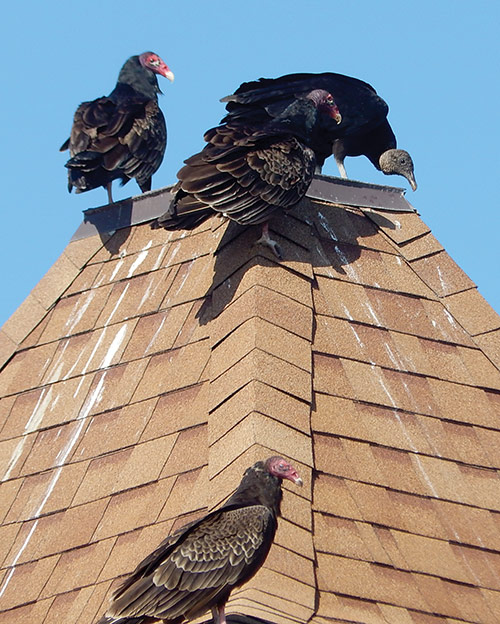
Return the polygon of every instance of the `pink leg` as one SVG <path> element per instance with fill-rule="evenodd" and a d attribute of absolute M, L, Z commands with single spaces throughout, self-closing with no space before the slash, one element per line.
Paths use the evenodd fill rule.
<path fill-rule="evenodd" d="M 278 259 L 281 260 L 282 256 L 280 248 L 277 242 L 271 239 L 269 232 L 269 223 L 265 222 L 262 227 L 262 233 L 261 238 L 257 240 L 255 244 L 261 244 L 269 247 L 273 252 Z"/>
<path fill-rule="evenodd" d="M 215 624 L 226 624 L 225 608 L 225 604 L 221 604 L 223 605 L 218 605 L 214 607 L 212 607 L 212 612 L 214 623 Z"/>

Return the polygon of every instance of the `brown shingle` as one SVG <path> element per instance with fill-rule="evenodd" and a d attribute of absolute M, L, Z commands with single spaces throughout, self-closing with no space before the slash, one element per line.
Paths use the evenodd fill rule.
<path fill-rule="evenodd" d="M 257 380 L 306 401 L 311 399 L 310 375 L 302 369 L 258 349 L 255 349 L 237 363 L 229 370 L 212 381 L 210 396 L 211 410 L 250 381 Z"/>
<path fill-rule="evenodd" d="M 209 423 L 209 439 L 211 443 L 218 439 L 254 410 L 271 417 L 308 435 L 310 430 L 309 405 L 298 399 L 259 381 L 254 381 L 247 384 L 240 390 L 219 406 L 212 413 Z"/>
<path fill-rule="evenodd" d="M 155 522 L 164 503 L 165 490 L 169 490 L 170 483 L 166 480 L 148 484 L 141 487 L 116 494 L 110 499 L 103 516 L 95 530 L 93 540 L 100 540 L 120 534 Z M 90 503 L 95 505 L 102 501 L 95 503 Z"/>
<path fill-rule="evenodd" d="M 12 576 L 8 577 L 8 584 L 4 585 L 2 596 L 2 609 L 10 609 L 26 602 L 36 601 L 47 579 L 51 574 L 58 560 L 58 556 L 44 558 L 35 562 L 17 566 Z"/>
<path fill-rule="evenodd" d="M 47 309 L 30 293 L 23 302 L 10 318 L 3 324 L 2 329 L 3 334 L 15 344 L 19 344 L 35 327 L 42 319 Z"/>
<path fill-rule="evenodd" d="M 87 462 L 81 462 L 77 464 L 70 464 L 25 478 L 13 504 L 6 518 L 7 523 L 32 519 L 43 504 L 43 513 L 49 513 L 69 507 L 87 469 Z M 50 490 L 50 497 L 45 501 L 46 494 Z"/>
<path fill-rule="evenodd" d="M 202 424 L 181 431 L 160 439 L 162 441 L 167 439 L 172 441 L 171 452 L 167 452 L 165 442 L 162 443 L 164 450 L 160 452 L 160 456 L 164 459 L 165 463 L 161 473 L 161 477 L 170 476 L 184 472 L 193 470 L 206 465 L 208 459 L 207 424 Z"/>
<path fill-rule="evenodd" d="M 258 318 L 253 317 L 244 323 L 212 350 L 211 361 L 211 376 L 215 378 L 227 370 L 252 350 L 256 348 L 310 372 L 311 368 L 311 352 L 310 343 L 294 334 Z"/>
<path fill-rule="evenodd" d="M 208 384 L 198 384 L 187 388 L 167 393 L 159 398 L 157 402 L 154 398 L 155 406 L 154 411 L 142 435 L 141 440 L 153 439 L 160 436 L 178 432 L 197 425 L 206 423 L 208 419 L 208 411 L 207 400 Z"/>
<path fill-rule="evenodd" d="M 473 336 L 478 334 L 497 329 L 500 327 L 500 317 L 483 298 L 477 290 L 472 289 L 466 291 L 454 294 L 446 298 L 446 307 L 462 326 L 467 331 Z"/>
<path fill-rule="evenodd" d="M 99 542 L 99 544 L 110 545 L 110 552 L 103 565 L 95 565 L 94 568 L 97 572 L 99 581 L 110 579 L 132 572 L 140 561 L 149 553 L 153 551 L 162 540 L 169 534 L 172 522 L 168 521 L 159 523 L 132 531 L 121 535 L 116 538 L 112 538 Z"/>
<path fill-rule="evenodd" d="M 198 383 L 202 372 L 208 360 L 209 352 L 207 341 L 198 342 L 154 356 L 150 358 L 148 365 L 133 397 L 134 401 L 139 401 L 167 392 Z"/>
<path fill-rule="evenodd" d="M 78 588 L 94 584 L 98 577 L 100 572 L 108 558 L 115 542 L 114 538 L 90 544 L 81 548 L 71 550 L 64 553 L 58 559 L 55 567 L 41 593 L 42 598 L 49 597 Z"/>
<path fill-rule="evenodd" d="M 102 516 L 108 501 L 105 499 L 76 507 L 24 523 L 13 545 L 7 561 L 11 566 L 16 557 L 19 564 L 88 544 Z"/>
<path fill-rule="evenodd" d="M 15 353 L 7 366 L 0 373 L 0 394 L 4 396 L 20 392 L 38 387 L 48 364 L 50 362 L 55 350 L 56 344 L 50 344 Z"/>
<path fill-rule="evenodd" d="M 89 424 L 75 449 L 73 457 L 76 462 L 90 457 L 96 457 L 132 445 L 138 441 L 146 425 L 149 421 L 156 404 L 156 399 L 151 399 L 146 401 L 135 403 L 104 413 L 92 416 L 89 420 Z"/>
<path fill-rule="evenodd" d="M 444 297 L 448 295 L 475 287 L 475 284 L 470 279 L 455 263 L 446 252 L 443 251 L 438 253 L 412 262 L 411 266 L 416 272 L 433 290 L 439 297 Z"/>
<path fill-rule="evenodd" d="M 279 326 L 297 335 L 310 340 L 312 329 L 312 313 L 311 308 L 299 303 L 288 297 L 262 286 L 255 286 L 247 291 L 217 315 L 217 320 L 211 328 L 211 343 L 215 344 L 237 328 L 241 324 L 250 318 L 256 316 L 276 325 L 279 318 Z"/>

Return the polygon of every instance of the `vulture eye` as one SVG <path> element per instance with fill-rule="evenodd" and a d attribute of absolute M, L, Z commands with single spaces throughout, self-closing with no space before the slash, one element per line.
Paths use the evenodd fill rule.
<path fill-rule="evenodd" d="M 400 164 L 404 165 L 405 163 L 406 165 L 406 160 L 405 158 L 401 158 L 400 160 Z"/>

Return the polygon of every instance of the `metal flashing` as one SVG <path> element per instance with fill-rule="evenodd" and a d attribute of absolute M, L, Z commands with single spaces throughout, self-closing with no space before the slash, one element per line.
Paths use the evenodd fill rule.
<path fill-rule="evenodd" d="M 70 241 L 80 240 L 98 234 L 110 233 L 123 228 L 155 219 L 165 212 L 172 198 L 170 186 L 111 204 L 84 211 L 84 219 Z M 316 175 L 308 190 L 307 197 L 342 205 L 383 211 L 412 213 L 416 211 L 404 196 L 405 190 L 401 188 L 378 185 L 328 176 Z"/>

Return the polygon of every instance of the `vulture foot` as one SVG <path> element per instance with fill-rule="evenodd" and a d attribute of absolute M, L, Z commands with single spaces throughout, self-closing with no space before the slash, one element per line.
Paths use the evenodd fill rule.
<path fill-rule="evenodd" d="M 254 243 L 255 245 L 260 244 L 269 247 L 277 258 L 282 261 L 282 255 L 281 250 L 277 242 L 270 237 L 269 230 L 269 224 L 265 223 L 262 228 L 262 234 L 260 238 Z"/>

